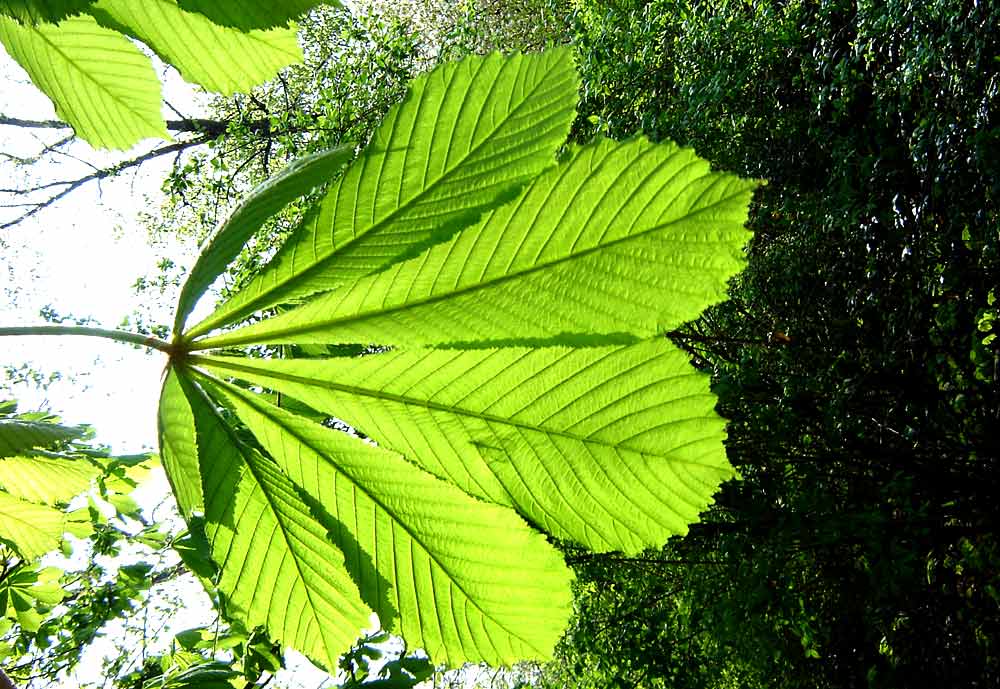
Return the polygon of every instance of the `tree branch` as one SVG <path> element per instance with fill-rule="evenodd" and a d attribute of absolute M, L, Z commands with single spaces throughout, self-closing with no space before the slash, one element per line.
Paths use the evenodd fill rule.
<path fill-rule="evenodd" d="M 62 189 L 37 202 L 0 205 L 5 208 L 25 207 L 29 208 L 15 218 L 0 225 L 0 230 L 9 228 L 33 216 L 87 183 L 112 177 L 128 169 L 139 167 L 144 163 L 159 157 L 184 150 L 188 148 L 206 143 L 216 137 L 205 135 L 197 138 L 178 142 L 154 149 L 144 154 L 108 167 L 97 169 L 93 172 L 73 180 L 66 180 L 47 183 L 24 189 L 0 189 L 0 193 L 5 193 L 17 195 L 27 194 L 63 186 Z"/>

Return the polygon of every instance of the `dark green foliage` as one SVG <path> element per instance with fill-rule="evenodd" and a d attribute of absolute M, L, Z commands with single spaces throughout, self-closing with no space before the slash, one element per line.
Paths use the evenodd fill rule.
<path fill-rule="evenodd" d="M 991 4 L 942 0 L 880 3 L 831 0 L 812 2 L 706 3 L 663 0 L 647 3 L 585 4 L 574 19 L 585 96 L 577 131 L 599 129 L 624 138 L 637 130 L 692 146 L 720 167 L 768 179 L 752 210 L 748 269 L 731 288 L 732 299 L 674 335 L 715 378 L 723 415 L 731 418 L 729 451 L 744 480 L 729 484 L 707 522 L 654 558 L 713 565 L 643 564 L 581 569 L 578 628 L 566 642 L 564 671 L 579 657 L 589 681 L 641 686 L 736 686 L 801 687 L 995 686 L 1000 680 L 1000 569 L 995 516 L 1000 490 L 997 288 L 1000 271 L 1000 179 L 998 97 L 1000 86 L 1000 12 Z M 593 631 L 605 616 L 612 622 L 603 635 Z"/>

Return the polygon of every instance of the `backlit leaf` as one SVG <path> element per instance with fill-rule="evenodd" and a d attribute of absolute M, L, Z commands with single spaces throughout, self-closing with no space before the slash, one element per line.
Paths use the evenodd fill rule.
<path fill-rule="evenodd" d="M 37 421 L 33 421 L 17 419 L 2 419 L 0 423 L 0 458 L 13 456 L 24 453 L 29 450 L 51 448 L 61 443 L 81 437 L 84 429 Z"/>
<path fill-rule="evenodd" d="M 719 483 L 733 475 L 722 445 L 724 422 L 715 413 L 708 377 L 692 368 L 684 353 L 662 338 L 628 346 L 570 349 L 558 347 L 388 352 L 354 359 L 282 360 L 196 357 L 197 365 L 284 393 L 348 423 L 466 491 L 501 504 L 509 504 L 550 533 L 582 543 L 597 551 L 620 550 L 630 553 L 661 545 L 673 534 L 683 534 L 709 502 Z"/>
<path fill-rule="evenodd" d="M 481 222 L 412 259 L 318 297 L 287 313 L 193 344 L 196 349 L 254 343 L 327 343 L 354 342 L 401 346 L 440 344 L 459 346 L 540 342 L 573 345 L 631 341 L 656 335 L 697 316 L 706 306 L 723 299 L 728 279 L 741 267 L 747 205 L 755 183 L 713 171 L 689 149 L 639 139 L 620 144 L 605 139 L 576 151 L 570 160 L 541 175 L 517 200 L 486 215 Z"/>
<path fill-rule="evenodd" d="M 91 487 L 92 482 L 101 472 L 101 468 L 85 460 L 42 457 L 10 457 L 0 460 L 0 488 L 13 496 L 32 502 L 50 505 L 69 502 L 72 498 L 85 492 Z"/>
<path fill-rule="evenodd" d="M 197 457 L 204 497 L 204 528 L 212 556 L 220 570 L 217 586 L 226 597 L 226 612 L 249 629 L 265 625 L 270 634 L 330 668 L 369 623 L 369 611 L 362 603 L 357 588 L 344 567 L 344 555 L 328 540 L 326 528 L 318 521 L 297 488 L 273 461 L 241 443 L 203 392 L 181 372 L 176 372 L 176 381 L 189 403 L 196 431 Z M 189 465 L 191 457 L 178 464 Z"/>
<path fill-rule="evenodd" d="M 191 12 L 197 12 L 207 17 L 217 24 L 236 28 L 245 31 L 253 29 L 262 29 L 285 25 L 314 7 L 324 5 L 341 6 L 336 0 L 177 0 L 180 7 Z"/>
<path fill-rule="evenodd" d="M 273 215 L 294 199 L 327 182 L 342 165 L 352 156 L 352 146 L 342 146 L 295 160 L 279 173 L 253 190 L 238 208 L 229 217 L 201 253 L 181 291 L 175 321 L 175 333 L 182 330 L 186 319 L 197 300 L 218 276 L 239 253 L 249 238 Z"/>
<path fill-rule="evenodd" d="M 358 582 L 362 597 L 377 611 L 384 628 L 403 634 L 409 643 L 423 648 L 434 658 L 455 667 L 465 661 L 507 664 L 526 658 L 547 658 L 567 621 L 570 602 L 570 574 L 560 554 L 511 510 L 476 499 L 420 470 L 397 454 L 298 417 L 229 385 L 224 392 L 242 419 L 288 476 L 326 510 L 332 538 L 347 555 L 347 567 Z"/>
<path fill-rule="evenodd" d="M 92 4 L 93 0 L 0 0 L 0 15 L 13 18 L 24 24 L 32 25 L 44 22 L 53 23 L 84 11 Z"/>
<path fill-rule="evenodd" d="M 14 546 L 24 559 L 33 560 L 58 548 L 65 529 L 65 516 L 63 512 L 52 507 L 26 502 L 0 490 L 0 539 Z"/>
<path fill-rule="evenodd" d="M 203 15 L 182 10 L 174 0 L 99 0 L 89 11 L 101 25 L 132 36 L 140 40 L 177 69 L 185 79 L 225 95 L 250 88 L 272 77 L 283 67 L 301 60 L 302 55 L 294 30 L 282 28 L 265 31 L 257 30 L 246 32 L 214 24 Z"/>
<path fill-rule="evenodd" d="M 150 61 L 124 36 L 101 26 L 90 16 L 72 17 L 54 25 L 23 26 L 6 17 L 0 16 L 0 40 L 10 54 L 26 71 L 34 84 L 53 101 L 58 117 L 72 125 L 78 136 L 97 148 L 127 148 L 147 137 L 168 138 L 165 124 L 160 112 L 161 104 L 160 85 Z"/>
<path fill-rule="evenodd" d="M 194 417 L 189 403 L 174 368 L 170 367 L 165 376 L 159 400 L 158 427 L 160 452 L 166 474 L 178 503 L 181 514 L 187 517 L 194 513 L 204 513 L 204 506 Z"/>
<path fill-rule="evenodd" d="M 562 145 L 575 112 L 577 81 L 568 49 L 558 49 L 539 55 L 492 56 L 443 65 L 414 81 L 404 102 L 391 109 L 366 150 L 329 189 L 324 199 L 277 255 L 245 288 L 186 334 L 189 338 L 234 321 L 256 311 L 325 290 L 380 269 L 448 237 L 477 220 L 484 211 L 512 197 L 539 172 L 553 164 L 555 151 Z"/>

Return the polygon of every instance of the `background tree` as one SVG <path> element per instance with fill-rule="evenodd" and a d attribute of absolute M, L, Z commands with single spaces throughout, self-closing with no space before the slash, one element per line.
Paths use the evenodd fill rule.
<path fill-rule="evenodd" d="M 665 0 L 651 3 L 581 4 L 574 15 L 574 38 L 585 81 L 579 130 L 627 136 L 636 130 L 690 144 L 717 165 L 769 180 L 752 210 L 748 268 L 731 287 L 730 299 L 672 335 L 715 377 L 723 414 L 731 419 L 729 453 L 742 475 L 686 538 L 636 564 L 588 561 L 578 569 L 578 621 L 550 672 L 554 682 L 653 687 L 734 682 L 737 686 L 986 686 L 998 682 L 998 558 L 995 511 L 999 446 L 991 429 L 1000 413 L 994 314 L 1000 255 L 997 203 L 997 12 L 992 6 L 950 2 L 691 3 Z M 641 644 L 600 621 L 636 619 L 636 626 L 653 630 Z"/>

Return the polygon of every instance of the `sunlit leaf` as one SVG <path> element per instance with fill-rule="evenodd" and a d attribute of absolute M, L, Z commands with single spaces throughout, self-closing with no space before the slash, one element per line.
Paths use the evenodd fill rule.
<path fill-rule="evenodd" d="M 64 442 L 81 437 L 84 432 L 82 428 L 65 426 L 53 423 L 8 418 L 0 420 L 0 458 L 7 457 L 12 457 L 30 450 L 52 448 Z"/>
<path fill-rule="evenodd" d="M 168 138 L 165 123 L 161 115 L 160 85 L 149 59 L 124 36 L 101 26 L 90 16 L 74 16 L 55 25 L 22 26 L 10 18 L 0 16 L 0 40 L 13 59 L 25 69 L 34 84 L 53 101 L 58 117 L 72 125 L 78 136 L 97 148 L 127 148 L 147 137 Z"/>
<path fill-rule="evenodd" d="M 519 659 L 548 657 L 569 616 L 570 575 L 559 553 L 509 509 L 478 500 L 420 470 L 396 453 L 372 446 L 356 438 L 300 418 L 229 385 L 224 392 L 244 422 L 288 476 L 324 510 L 332 537 L 347 556 L 347 567 L 357 581 L 363 598 L 379 615 L 383 627 L 402 634 L 410 643 L 423 648 L 434 658 L 453 666 L 472 660 L 507 665 Z"/>
<path fill-rule="evenodd" d="M 728 279 L 742 266 L 746 210 L 755 183 L 715 171 L 688 149 L 639 139 L 619 144 L 605 139 L 575 151 L 571 159 L 539 177 L 517 200 L 486 215 L 480 223 L 413 258 L 314 299 L 286 313 L 231 332 L 195 342 L 195 349 L 255 343 L 322 343 L 355 342 L 402 346 L 449 344 L 453 346 L 537 343 L 579 345 L 634 341 L 661 333 L 697 316 L 706 306 L 723 299 Z"/>
<path fill-rule="evenodd" d="M 65 529 L 65 513 L 51 507 L 29 503 L 0 490 L 0 539 L 15 547 L 22 557 L 27 560 L 32 560 L 58 548 Z"/>
<path fill-rule="evenodd" d="M 177 69 L 185 79 L 226 95 L 249 88 L 272 77 L 283 67 L 301 60 L 302 55 L 294 30 L 282 28 L 265 31 L 257 30 L 246 32 L 214 24 L 203 15 L 182 10 L 174 0 L 98 0 L 89 12 L 101 25 L 132 36 L 140 40 Z"/>
<path fill-rule="evenodd" d="M 83 459 L 71 459 L 40 457 L 9 457 L 0 460 L 0 488 L 13 496 L 32 502 L 50 505 L 69 502 L 72 498 L 88 490 L 91 486 L 93 481 L 101 472 L 100 467 Z"/>
<path fill-rule="evenodd" d="M 13 18 L 24 24 L 32 25 L 43 22 L 54 23 L 86 10 L 94 0 L 0 0 L 0 15 Z"/>
<path fill-rule="evenodd" d="M 166 373 L 160 394 L 158 416 L 159 447 L 166 474 L 181 513 L 186 517 L 194 513 L 204 513 L 204 506 L 194 416 L 184 391 L 178 379 L 176 371 L 171 367 Z"/>
<path fill-rule="evenodd" d="M 204 528 L 213 558 L 219 567 L 218 588 L 225 596 L 226 612 L 249 629 L 264 625 L 272 635 L 330 668 L 369 622 L 369 610 L 363 605 L 356 586 L 344 567 L 344 555 L 328 539 L 326 529 L 316 518 L 298 489 L 275 463 L 243 444 L 226 424 L 205 394 L 181 373 L 176 373 L 176 382 L 188 401 L 194 422 L 197 457 L 177 462 L 180 466 L 198 463 L 204 498 Z M 191 445 L 179 442 L 179 450 Z"/>
<path fill-rule="evenodd" d="M 175 333 L 182 330 L 186 319 L 197 300 L 243 248 L 249 238 L 273 215 L 294 199 L 329 181 L 334 174 L 352 155 L 354 149 L 349 145 L 335 148 L 296 160 L 279 173 L 253 190 L 238 208 L 229 217 L 199 256 L 180 294 L 175 321 Z"/>
<path fill-rule="evenodd" d="M 492 56 L 443 65 L 414 81 L 404 102 L 390 111 L 361 157 L 330 187 L 324 199 L 277 255 L 245 288 L 186 334 L 190 338 L 281 302 L 298 299 L 376 271 L 431 244 L 445 240 L 456 231 L 476 221 L 483 212 L 510 198 L 540 171 L 554 164 L 554 153 L 562 145 L 575 112 L 577 80 L 568 49 L 558 49 L 540 55 Z"/>
<path fill-rule="evenodd" d="M 620 550 L 630 553 L 661 545 L 673 534 L 683 534 L 709 502 L 719 483 L 733 475 L 723 447 L 724 423 L 714 412 L 715 397 L 710 393 L 708 377 L 692 368 L 685 354 L 663 339 L 628 346 L 569 349 L 557 347 L 392 352 L 351 359 L 309 360 L 275 360 L 197 357 L 196 363 L 221 375 L 231 375 L 282 392 L 346 422 L 468 492 L 502 504 L 510 504 L 548 532 L 601 551 Z"/>
<path fill-rule="evenodd" d="M 236 28 L 241 30 L 262 29 L 285 25 L 314 7 L 321 5 L 341 6 L 336 0 L 178 0 L 179 6 L 186 10 L 203 14 L 217 24 Z"/>

